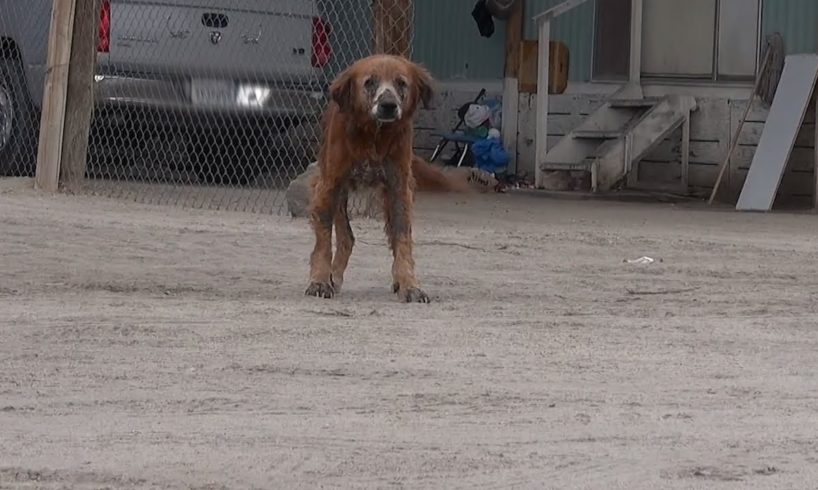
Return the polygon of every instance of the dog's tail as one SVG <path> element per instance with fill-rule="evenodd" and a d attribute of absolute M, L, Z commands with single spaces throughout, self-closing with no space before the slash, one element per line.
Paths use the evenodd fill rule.
<path fill-rule="evenodd" d="M 466 192 L 470 190 L 468 182 L 464 180 L 459 179 L 454 175 L 449 175 L 416 155 L 413 155 L 412 162 L 412 170 L 416 183 L 416 188 L 418 191 L 435 192 Z"/>

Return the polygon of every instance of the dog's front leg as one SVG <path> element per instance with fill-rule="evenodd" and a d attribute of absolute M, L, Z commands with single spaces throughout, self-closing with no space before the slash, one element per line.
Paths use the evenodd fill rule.
<path fill-rule="evenodd" d="M 336 250 L 332 262 L 331 283 L 336 293 L 340 291 L 344 281 L 344 277 L 355 242 L 354 234 L 350 224 L 348 210 L 349 188 L 343 187 L 339 195 L 339 200 L 334 217 L 334 225 L 336 240 Z"/>
<path fill-rule="evenodd" d="M 384 201 L 385 209 L 386 232 L 393 254 L 393 292 L 397 293 L 402 300 L 408 303 L 430 303 L 430 297 L 422 291 L 416 278 L 414 268 L 412 228 L 413 199 L 412 178 L 410 163 L 411 154 L 404 161 L 388 161 L 384 162 L 386 180 Z"/>
<path fill-rule="evenodd" d="M 344 187 L 345 183 L 342 178 L 331 175 L 321 175 L 313 190 L 310 218 L 315 235 L 315 244 L 310 260 L 310 283 L 305 292 L 306 295 L 330 299 L 335 295 L 336 289 L 332 282 L 332 231 L 333 223 Z"/>

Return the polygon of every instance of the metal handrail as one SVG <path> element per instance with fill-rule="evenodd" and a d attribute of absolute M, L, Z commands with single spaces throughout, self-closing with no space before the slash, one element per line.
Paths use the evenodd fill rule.
<path fill-rule="evenodd" d="M 573 9 L 586 2 L 588 0 L 568 0 L 534 16 L 533 20 L 538 23 L 545 20 L 550 20 L 559 16 Z"/>

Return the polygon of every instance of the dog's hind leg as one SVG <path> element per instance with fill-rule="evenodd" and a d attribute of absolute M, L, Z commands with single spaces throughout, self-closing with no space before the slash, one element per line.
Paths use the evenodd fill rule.
<path fill-rule="evenodd" d="M 355 240 L 349 217 L 348 211 L 349 189 L 345 187 L 340 193 L 336 212 L 334 218 L 334 226 L 336 238 L 336 249 L 332 264 L 331 283 L 336 293 L 340 291 L 344 281 L 344 275 L 354 246 Z"/>
<path fill-rule="evenodd" d="M 386 177 L 386 185 L 384 190 L 385 218 L 386 223 L 385 228 L 393 255 L 393 292 L 397 293 L 402 300 L 408 303 L 429 303 L 431 298 L 421 289 L 414 273 L 415 263 L 413 256 L 412 229 L 413 192 L 408 160 L 404 166 L 397 162 L 386 162 L 384 166 Z"/>

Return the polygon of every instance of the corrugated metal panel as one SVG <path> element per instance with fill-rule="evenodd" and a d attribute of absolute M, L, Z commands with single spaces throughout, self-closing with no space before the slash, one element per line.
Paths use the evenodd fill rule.
<path fill-rule="evenodd" d="M 471 13 L 477 0 L 415 0 L 415 27 L 413 47 L 413 58 L 422 63 L 439 79 L 499 79 L 503 77 L 505 50 L 505 21 L 495 20 L 495 32 L 491 38 L 481 37 Z"/>
<path fill-rule="evenodd" d="M 425 64 L 439 79 L 494 79 L 503 78 L 505 22 L 495 21 L 496 31 L 493 37 L 487 39 L 480 36 L 471 14 L 476 0 L 415 0 L 415 22 L 414 57 Z M 818 0 L 764 0 L 762 23 L 764 35 L 778 31 L 784 36 L 788 53 L 815 52 L 818 45 Z M 594 22 L 594 1 L 590 1 L 557 19 L 553 25 L 552 38 L 567 43 L 571 54 L 570 79 L 574 81 L 588 81 L 591 75 Z M 527 0 L 525 38 L 536 39 L 536 27 L 531 18 L 535 14 L 559 3 L 564 0 Z"/>
<path fill-rule="evenodd" d="M 764 0 L 763 4 L 762 23 L 764 36 L 777 31 L 784 37 L 787 53 L 816 53 L 816 44 L 818 37 L 816 30 L 818 26 L 818 0 Z"/>
<path fill-rule="evenodd" d="M 571 81 L 589 81 L 591 76 L 594 24 L 594 1 L 590 1 L 557 18 L 552 25 L 552 40 L 562 41 L 567 44 L 570 54 L 570 66 L 569 77 Z M 528 0 L 526 4 L 526 13 L 527 21 L 525 31 L 525 39 L 537 39 L 537 27 L 531 18 L 537 14 L 564 1 L 565 0 Z"/>
<path fill-rule="evenodd" d="M 480 36 L 475 22 L 471 16 L 476 0 L 415 0 L 415 31 L 413 47 L 413 57 L 424 64 L 440 79 L 497 79 L 503 77 L 504 57 L 505 21 L 495 20 L 495 34 L 489 39 Z M 594 23 L 594 1 L 589 2 L 558 18 L 553 24 L 552 39 L 564 41 L 568 46 L 571 58 L 569 76 L 572 81 L 586 81 L 590 79 Z M 537 33 L 532 16 L 565 0 L 528 0 L 526 6 L 526 17 L 525 38 L 536 39 Z"/>

